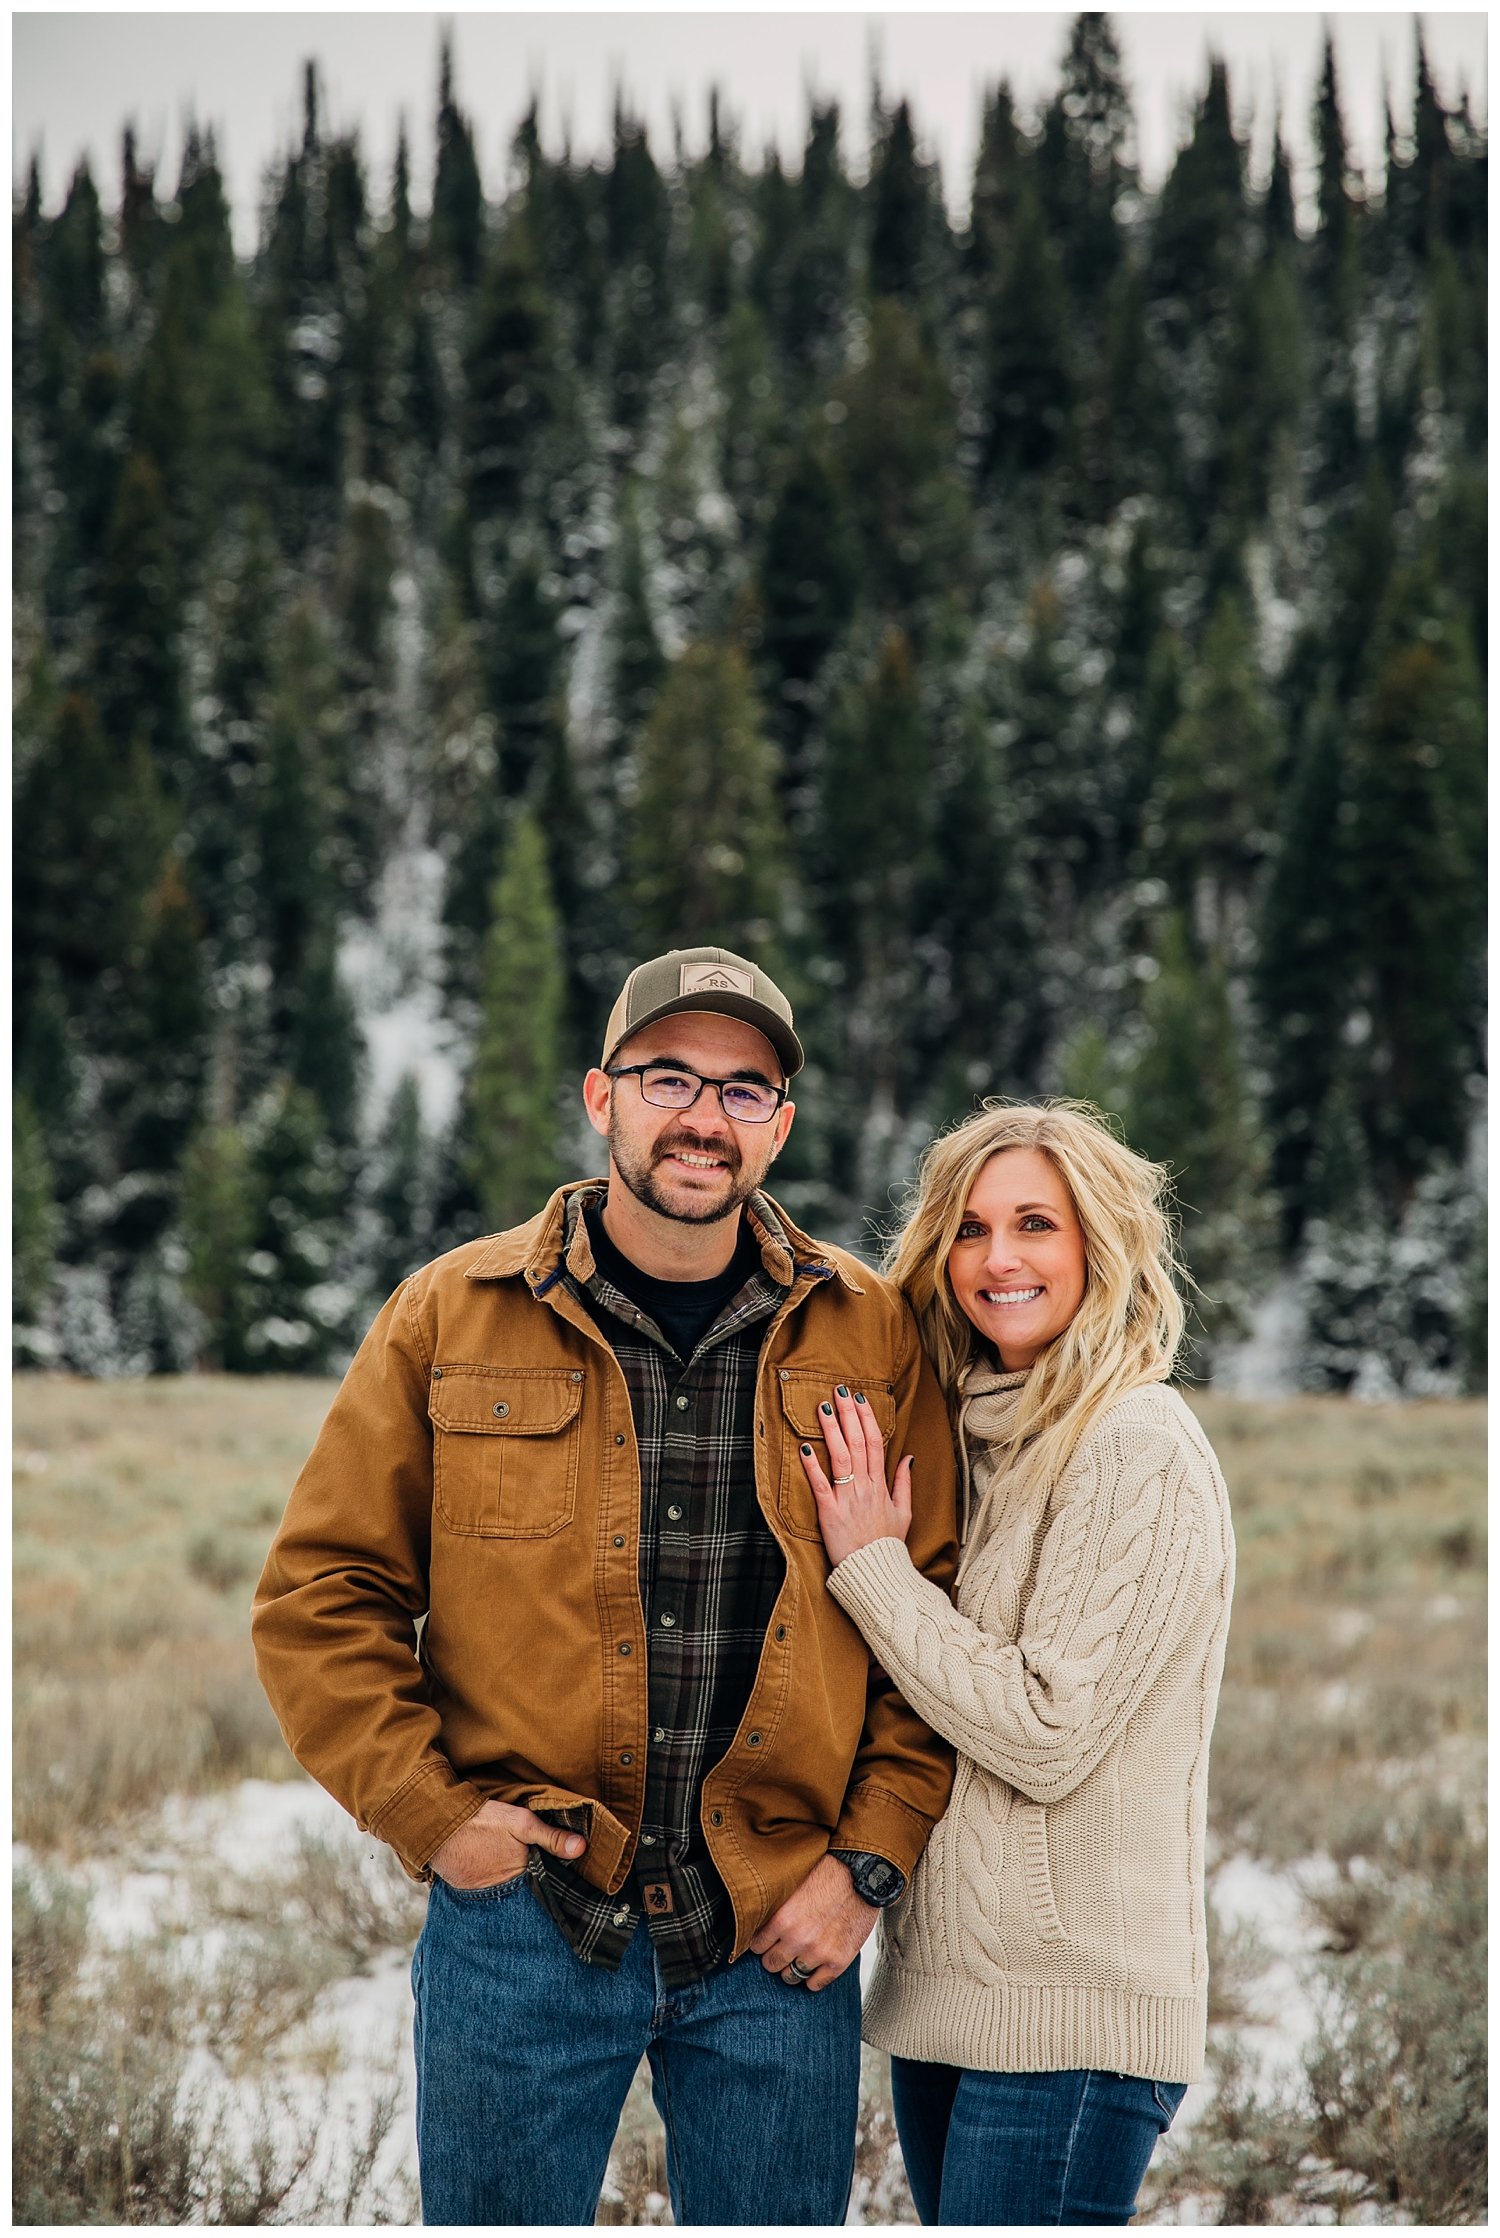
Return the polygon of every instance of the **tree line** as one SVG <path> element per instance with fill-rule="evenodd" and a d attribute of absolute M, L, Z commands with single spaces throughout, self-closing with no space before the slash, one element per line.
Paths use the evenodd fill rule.
<path fill-rule="evenodd" d="M 381 1294 L 431 1252 L 517 1218 L 596 1156 L 576 1117 L 576 1084 L 624 971 L 665 945 L 713 939 L 762 957 L 790 992 L 811 1057 L 777 1186 L 796 1218 L 868 1248 L 926 1136 L 987 1093 L 1088 1093 L 1177 1174 L 1204 1374 L 1280 1282 L 1309 1385 L 1369 1390 L 1469 1388 L 1482 1372 L 1482 1217 L 1469 1147 L 1481 1113 L 1486 539 L 1486 139 L 1469 110 L 1440 100 L 1418 34 L 1412 129 L 1387 116 L 1383 176 L 1362 179 L 1351 160 L 1331 44 L 1315 101 L 1316 203 L 1299 212 L 1279 129 L 1268 178 L 1254 179 L 1218 61 L 1161 190 L 1142 188 L 1128 90 L 1108 17 L 1076 18 L 1053 95 L 1029 114 L 1002 81 L 987 94 L 967 218 L 952 219 L 908 103 L 874 86 L 867 176 L 850 171 L 836 105 L 813 101 L 800 168 L 747 154 L 718 95 L 701 152 L 660 153 L 622 100 L 605 159 L 544 148 L 534 106 L 515 129 L 504 196 L 491 201 L 444 48 L 428 215 L 415 212 L 406 141 L 377 188 L 353 133 L 328 130 L 309 63 L 301 139 L 267 173 L 255 254 L 237 259 L 212 131 L 193 129 L 169 194 L 127 129 L 109 203 L 83 163 L 51 211 L 35 161 L 13 211 L 17 1356 L 102 1372 L 334 1366 Z M 415 1072 L 371 1109 L 364 955 L 399 993 L 420 943 L 397 898 L 425 863 L 440 895 L 439 1006 L 463 1073 L 456 1115 L 438 1127 Z"/>

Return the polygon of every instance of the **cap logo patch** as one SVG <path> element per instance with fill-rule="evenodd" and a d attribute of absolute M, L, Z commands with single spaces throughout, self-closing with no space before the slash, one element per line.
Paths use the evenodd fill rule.
<path fill-rule="evenodd" d="M 681 995 L 700 992 L 729 992 L 753 998 L 754 981 L 752 972 L 720 964 L 694 964 L 681 967 Z"/>

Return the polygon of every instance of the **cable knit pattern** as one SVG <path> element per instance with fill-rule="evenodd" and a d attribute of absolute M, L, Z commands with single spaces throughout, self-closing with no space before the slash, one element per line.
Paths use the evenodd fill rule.
<path fill-rule="evenodd" d="M 868 2040 L 910 2057 L 1012 2072 L 1098 2066 L 1164 2081 L 1194 2081 L 1202 2067 L 1208 1998 L 1203 1877 L 1208 1742 L 1223 1664 L 1233 1577 L 1233 1542 L 1223 1478 L 1198 1422 L 1177 1395 L 1157 1384 L 1129 1391 L 1093 1422 L 1051 1495 L 1028 1480 L 1025 1454 L 1009 1469 L 993 1460 L 1025 1377 L 978 1373 L 967 1382 L 962 1432 L 972 1512 L 954 1603 L 915 1570 L 901 1541 L 881 1539 L 838 1564 L 828 1584 L 911 1705 L 961 1752 L 952 1799 L 902 1900 L 883 1916 L 881 1953 L 865 2010 Z"/>

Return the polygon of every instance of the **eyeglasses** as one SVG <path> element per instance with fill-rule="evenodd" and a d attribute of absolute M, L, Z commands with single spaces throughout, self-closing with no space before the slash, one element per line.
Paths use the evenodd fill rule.
<path fill-rule="evenodd" d="M 788 1090 L 757 1081 L 711 1079 L 669 1064 L 659 1063 L 608 1068 L 608 1078 L 639 1076 L 641 1097 L 653 1106 L 683 1112 L 692 1107 L 705 1087 L 716 1088 L 724 1115 L 735 1122 L 758 1124 L 771 1120 L 786 1099 Z"/>

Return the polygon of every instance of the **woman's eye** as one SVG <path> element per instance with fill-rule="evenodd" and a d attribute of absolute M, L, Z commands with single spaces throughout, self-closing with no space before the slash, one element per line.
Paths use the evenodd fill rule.
<path fill-rule="evenodd" d="M 974 1221 L 966 1220 L 960 1224 L 957 1234 L 956 1240 L 970 1240 L 982 1233 L 981 1225 Z"/>
<path fill-rule="evenodd" d="M 1027 1232 L 1051 1232 L 1053 1228 L 1053 1222 L 1040 1215 L 1029 1215 L 1022 1221 L 1023 1230 Z"/>

